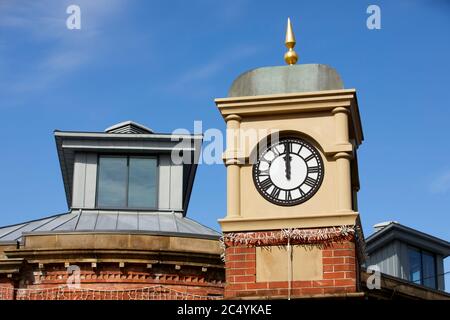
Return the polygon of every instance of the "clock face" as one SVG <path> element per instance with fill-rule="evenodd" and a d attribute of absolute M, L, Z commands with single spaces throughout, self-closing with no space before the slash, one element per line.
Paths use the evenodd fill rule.
<path fill-rule="evenodd" d="M 262 152 L 257 162 L 253 167 L 253 177 L 256 188 L 265 199 L 277 205 L 288 206 L 296 205 L 304 202 L 311 198 L 319 188 L 322 182 L 324 174 L 324 168 L 322 159 L 319 153 L 312 145 L 301 139 L 295 138 L 284 138 L 275 143 L 271 144 L 267 149 Z"/>

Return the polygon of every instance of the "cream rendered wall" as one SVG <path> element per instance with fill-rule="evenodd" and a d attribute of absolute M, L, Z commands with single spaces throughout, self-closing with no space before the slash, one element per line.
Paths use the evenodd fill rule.
<path fill-rule="evenodd" d="M 307 201 L 298 206 L 279 206 L 271 203 L 260 196 L 253 182 L 252 173 L 252 165 L 243 165 L 240 169 L 241 199 L 254 199 L 251 201 L 241 201 L 241 205 L 240 210 L 242 217 L 270 217 L 284 215 L 301 215 L 306 214 L 310 215 L 335 212 L 337 208 L 336 180 L 338 179 L 335 160 L 331 157 L 326 157 L 323 151 L 333 147 L 335 143 L 335 118 L 329 113 L 317 113 L 307 115 L 273 116 L 269 118 L 246 119 L 246 121 L 241 123 L 242 132 L 266 129 L 283 132 L 287 131 L 304 138 L 314 145 L 319 152 L 324 163 L 324 179 L 321 186 L 315 195 Z M 245 156 L 248 157 L 258 141 L 248 141 L 248 145 L 245 149 Z"/>

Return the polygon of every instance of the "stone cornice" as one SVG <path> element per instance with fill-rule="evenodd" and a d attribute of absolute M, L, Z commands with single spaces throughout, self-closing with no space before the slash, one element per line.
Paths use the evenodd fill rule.
<path fill-rule="evenodd" d="M 252 231 L 260 231 L 278 229 L 298 228 L 300 225 L 302 228 L 323 227 L 329 227 L 345 225 L 354 225 L 358 219 L 359 213 L 354 211 L 348 211 L 344 212 L 320 213 L 301 216 L 287 216 L 265 217 L 237 218 L 225 218 L 219 220 L 223 232 L 235 232 L 248 231 L 250 223 L 252 227 Z"/>
<path fill-rule="evenodd" d="M 132 250 L 107 250 L 85 249 L 48 249 L 44 248 L 36 250 L 11 250 L 4 253 L 9 257 L 1 262 L 21 262 L 24 260 L 31 264 L 35 264 L 39 263 L 44 264 L 85 263 L 117 263 L 124 262 L 128 264 L 176 265 L 185 265 L 197 267 L 218 268 L 224 268 L 220 260 L 220 255 L 216 254 L 187 253 L 183 252 L 167 252 Z"/>
<path fill-rule="evenodd" d="M 352 128 L 358 146 L 363 140 L 363 134 L 355 89 L 344 89 L 342 90 L 332 90 L 313 92 L 308 92 L 285 94 L 278 94 L 254 96 L 223 98 L 214 99 L 216 104 L 224 119 L 230 115 L 236 115 L 242 118 L 249 117 L 282 114 L 293 114 L 317 112 L 328 112 L 331 114 L 334 112 L 342 112 L 346 109 L 352 120 Z"/>

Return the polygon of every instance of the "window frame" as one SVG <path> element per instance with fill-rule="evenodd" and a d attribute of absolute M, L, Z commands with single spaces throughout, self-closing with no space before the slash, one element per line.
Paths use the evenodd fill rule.
<path fill-rule="evenodd" d="M 438 286 L 439 280 L 438 282 L 437 265 L 437 258 L 436 254 L 430 251 L 411 245 L 407 245 L 408 255 L 407 253 L 408 259 L 408 280 L 413 283 L 433 289 L 438 290 Z M 425 277 L 424 275 L 424 271 L 423 256 L 425 252 L 428 255 L 433 257 L 434 263 L 434 287 L 431 287 L 424 284 Z M 420 283 L 416 282 L 414 282 L 411 278 L 411 268 L 409 256 L 409 250 L 414 250 L 419 252 L 420 254 Z"/>
<path fill-rule="evenodd" d="M 126 211 L 156 210 L 159 208 L 159 182 L 160 170 L 159 168 L 160 164 L 159 155 L 137 154 L 129 154 L 125 155 L 117 154 L 106 153 L 104 154 L 97 154 L 97 171 L 96 175 L 95 204 L 95 209 L 100 210 L 107 210 L 116 209 Z M 100 168 L 100 157 L 115 158 L 126 158 L 127 167 L 126 182 L 126 207 L 104 206 L 99 206 L 98 200 L 99 194 L 99 186 L 100 178 L 99 180 Z M 155 207 L 128 207 L 129 195 L 130 159 L 131 158 L 135 158 L 152 159 L 156 160 L 156 169 L 155 178 L 156 182 L 155 201 Z"/>

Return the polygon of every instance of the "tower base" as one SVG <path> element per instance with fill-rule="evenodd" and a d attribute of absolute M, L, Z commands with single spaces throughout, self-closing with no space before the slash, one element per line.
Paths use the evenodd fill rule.
<path fill-rule="evenodd" d="M 226 282 L 225 291 L 225 298 L 293 298 L 334 295 L 339 294 L 354 294 L 358 292 L 359 266 L 358 256 L 360 247 L 354 227 L 338 227 L 334 228 L 292 229 L 254 232 L 224 233 Z"/>

